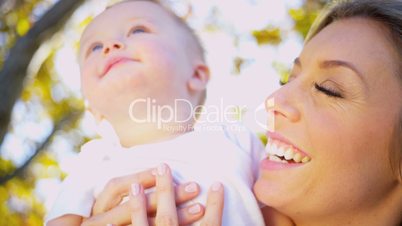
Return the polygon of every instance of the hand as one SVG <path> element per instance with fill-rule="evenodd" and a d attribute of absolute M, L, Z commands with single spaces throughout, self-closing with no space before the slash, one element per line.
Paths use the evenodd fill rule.
<path fill-rule="evenodd" d="M 124 225 L 130 224 L 130 215 L 132 211 L 130 206 L 130 202 L 126 202 L 120 205 L 119 205 L 123 198 L 128 195 L 132 184 L 139 184 L 145 188 L 149 188 L 155 186 L 156 178 L 152 173 L 153 169 L 150 169 L 142 172 L 126 176 L 115 178 L 108 182 L 104 190 L 100 193 L 93 207 L 92 216 L 83 221 L 82 225 L 86 226 L 105 225 L 109 224 Z M 199 194 L 199 187 L 195 182 L 177 185 L 173 190 L 176 204 L 181 204 L 194 198 Z M 147 203 L 146 209 L 150 214 L 156 210 L 156 205 L 157 197 L 156 193 L 151 193 L 146 195 Z"/>
<path fill-rule="evenodd" d="M 132 191 L 130 195 L 130 201 L 132 226 L 140 226 L 155 225 L 170 226 L 182 224 L 188 224 L 193 223 L 199 219 L 204 213 L 204 208 L 199 204 L 194 204 L 177 210 L 176 207 L 171 171 L 167 165 L 162 164 L 153 172 L 156 176 L 157 209 L 155 217 L 149 217 L 146 208 L 147 202 L 143 187 L 137 183 L 132 184 Z M 221 225 L 223 208 L 223 202 L 224 198 L 223 193 L 223 186 L 219 183 L 215 183 L 210 190 L 208 196 L 205 215 L 200 225 Z"/>

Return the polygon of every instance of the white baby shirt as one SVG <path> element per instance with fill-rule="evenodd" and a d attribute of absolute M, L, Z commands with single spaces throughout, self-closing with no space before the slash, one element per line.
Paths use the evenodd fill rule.
<path fill-rule="evenodd" d="M 223 226 L 255 226 L 264 225 L 259 206 L 252 192 L 252 187 L 257 177 L 259 163 L 263 156 L 263 147 L 258 138 L 239 124 L 231 125 L 218 125 L 213 128 L 196 130 L 167 141 L 126 148 L 121 147 L 115 138 L 110 139 L 110 137 L 93 140 L 83 145 L 75 168 L 64 181 L 60 192 L 51 210 L 46 217 L 46 222 L 66 214 L 74 214 L 89 218 L 94 201 L 109 180 L 116 177 L 132 174 L 150 168 L 155 167 L 161 163 L 167 163 L 172 170 L 175 182 L 180 183 L 195 181 L 200 185 L 201 193 L 194 201 L 205 204 L 208 189 L 216 181 L 220 181 L 224 185 L 225 195 Z"/>

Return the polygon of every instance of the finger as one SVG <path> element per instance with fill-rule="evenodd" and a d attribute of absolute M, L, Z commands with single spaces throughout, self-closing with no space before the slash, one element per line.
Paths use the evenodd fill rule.
<path fill-rule="evenodd" d="M 146 200 L 145 196 L 144 191 L 141 185 L 134 183 L 131 187 L 131 192 L 129 201 L 131 209 L 131 224 L 134 226 L 144 226 L 148 225 L 147 211 L 146 208 Z"/>
<path fill-rule="evenodd" d="M 125 225 L 129 224 L 131 220 L 130 217 L 131 212 L 131 207 L 129 206 L 129 202 L 127 202 L 123 204 L 109 210 L 107 212 L 101 213 L 97 215 L 92 216 L 84 221 L 82 225 L 83 226 L 89 226 L 108 225 L 106 224 L 115 225 Z"/>
<path fill-rule="evenodd" d="M 212 186 L 208 193 L 208 195 L 205 213 L 201 225 L 216 226 L 220 226 L 222 223 L 222 218 L 224 203 L 224 189 L 222 184 L 218 182 L 217 182 L 212 185 Z"/>
<path fill-rule="evenodd" d="M 161 225 L 166 225 L 170 226 L 174 225 L 178 225 L 178 220 L 175 200 L 174 193 L 174 189 L 172 177 L 171 172 L 169 168 L 166 164 L 161 164 L 157 167 L 156 174 L 156 182 L 157 204 L 157 211 L 156 215 L 155 220 L 156 225 L 160 226 Z"/>
<path fill-rule="evenodd" d="M 87 219 L 87 225 L 105 225 L 108 223 L 113 223 L 117 225 L 126 225 L 130 223 L 131 219 L 130 214 L 131 216 L 130 204 L 129 202 L 125 202 L 111 209 L 106 212 L 97 214 L 92 216 L 91 218 Z M 193 198 L 199 194 L 200 190 L 199 185 L 193 182 L 189 182 L 175 187 L 175 196 L 177 197 L 176 203 L 183 203 Z M 157 197 L 155 191 L 146 195 L 147 199 L 146 204 L 147 202 L 147 209 L 148 213 L 155 213 L 156 209 Z"/>
<path fill-rule="evenodd" d="M 177 210 L 178 218 L 179 225 L 188 225 L 194 223 L 199 220 L 201 219 L 204 214 L 205 209 L 201 204 L 197 203 L 183 208 Z M 160 225 L 156 223 L 156 218 L 148 217 L 148 222 L 150 226 L 158 226 Z"/>
<path fill-rule="evenodd" d="M 182 184 L 177 186 L 175 186 L 175 203 L 178 205 L 190 200 L 194 198 L 199 194 L 200 190 L 200 189 L 197 183 L 193 182 L 189 182 L 189 183 Z M 157 199 L 157 194 L 155 193 L 149 193 L 147 196 L 147 206 L 148 212 L 154 212 L 156 211 Z"/>
<path fill-rule="evenodd" d="M 181 208 L 183 209 L 178 210 L 178 217 L 179 225 L 188 225 L 193 223 L 200 219 L 204 214 L 205 209 L 204 208 L 201 204 L 197 203 L 198 204 L 191 205 L 187 207 Z"/>
<path fill-rule="evenodd" d="M 105 212 L 110 209 L 116 206 L 121 202 L 123 197 L 128 195 L 131 184 L 136 183 L 141 184 L 145 188 L 151 187 L 155 185 L 155 178 L 152 174 L 152 169 L 147 170 L 138 173 L 120 177 L 114 178 L 108 182 L 104 189 L 98 196 L 93 207 L 92 211 L 92 215 L 97 215 L 97 214 Z"/>

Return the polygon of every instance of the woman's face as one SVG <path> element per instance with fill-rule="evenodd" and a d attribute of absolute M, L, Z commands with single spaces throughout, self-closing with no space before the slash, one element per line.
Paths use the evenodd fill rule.
<path fill-rule="evenodd" d="M 274 143 L 274 147 L 267 144 L 268 152 L 275 153 L 280 149 L 290 149 L 294 152 L 308 157 L 305 162 L 297 164 L 263 160 L 260 167 L 260 177 L 254 187 L 257 198 L 264 203 L 292 216 L 307 217 L 317 214 L 329 214 L 349 212 L 354 209 L 374 206 L 397 186 L 397 177 L 390 163 L 390 147 L 393 129 L 398 122 L 402 101 L 402 91 L 399 79 L 395 74 L 399 58 L 387 35 L 387 31 L 382 25 L 368 19 L 354 18 L 340 20 L 327 26 L 305 45 L 303 51 L 295 61 L 289 82 L 274 93 L 268 98 L 267 110 L 275 119 L 275 131 L 268 133 L 269 142 Z"/>

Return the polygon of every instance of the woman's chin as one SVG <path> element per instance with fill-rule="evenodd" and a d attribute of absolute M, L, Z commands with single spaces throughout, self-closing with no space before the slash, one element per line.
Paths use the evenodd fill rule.
<path fill-rule="evenodd" d="M 279 176 L 275 174 L 261 174 L 260 176 L 253 186 L 253 190 L 257 200 L 266 205 L 274 208 L 280 210 L 288 210 L 296 206 L 304 205 L 304 203 L 300 203 L 301 200 L 306 200 L 308 192 L 305 192 L 312 188 L 308 186 L 309 182 L 303 179 L 300 175 L 296 173 L 293 175 L 292 173 L 288 173 L 287 177 L 283 175 Z"/>
<path fill-rule="evenodd" d="M 259 179 L 254 185 L 253 190 L 257 200 L 266 205 L 269 206 L 276 208 L 280 207 L 286 204 L 291 195 L 287 194 L 288 193 L 286 188 L 277 184 L 261 179 Z"/>

